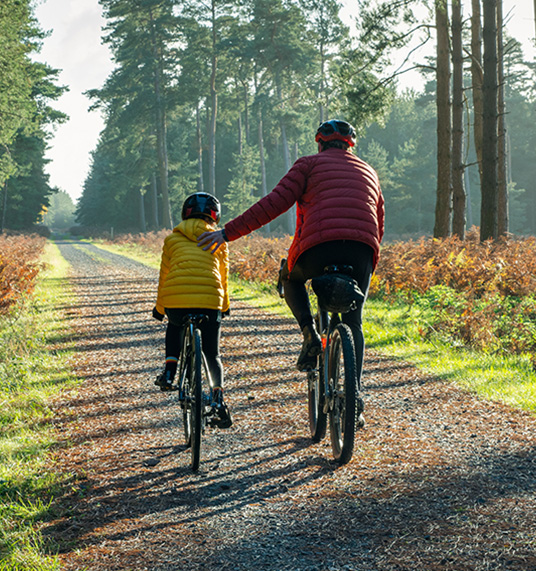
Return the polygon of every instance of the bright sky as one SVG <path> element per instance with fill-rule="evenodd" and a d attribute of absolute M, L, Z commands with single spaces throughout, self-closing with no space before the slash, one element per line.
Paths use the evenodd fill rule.
<path fill-rule="evenodd" d="M 101 30 L 104 22 L 98 0 L 35 0 L 37 17 L 43 30 L 51 33 L 44 43 L 39 59 L 46 62 L 53 67 L 61 70 L 59 83 L 68 86 L 70 90 L 55 103 L 55 107 L 69 115 L 70 120 L 56 129 L 47 157 L 51 160 L 47 170 L 50 176 L 50 184 L 67 192 L 76 201 L 81 195 L 84 181 L 90 168 L 90 154 L 95 148 L 104 123 L 99 112 L 89 112 L 90 101 L 84 95 L 85 91 L 101 87 L 112 69 L 108 48 L 100 44 Z M 532 42 L 535 34 L 533 0 L 503 0 L 504 14 L 511 14 L 508 26 L 510 34 L 525 43 L 525 53 L 532 58 L 536 57 Z M 343 15 L 350 21 L 352 13 L 356 13 L 358 0 L 344 0 Z M 415 75 L 401 76 L 401 82 L 416 82 Z"/>

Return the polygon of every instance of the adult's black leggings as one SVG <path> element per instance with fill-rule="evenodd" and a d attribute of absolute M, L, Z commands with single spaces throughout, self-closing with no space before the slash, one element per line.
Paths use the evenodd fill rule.
<path fill-rule="evenodd" d="M 281 276 L 283 284 L 285 299 L 302 330 L 307 325 L 312 323 L 313 319 L 305 283 L 314 277 L 323 275 L 325 267 L 331 265 L 349 265 L 353 267 L 352 277 L 357 281 L 362 292 L 367 296 L 373 269 L 373 249 L 366 244 L 354 241 L 341 240 L 322 243 L 311 248 L 302 253 L 289 274 L 287 264 L 283 266 Z M 362 328 L 362 316 L 363 304 L 360 304 L 356 309 L 342 315 L 342 321 L 348 325 L 352 330 L 356 352 L 356 362 L 359 380 L 362 372 L 365 343 Z"/>
<path fill-rule="evenodd" d="M 220 352 L 221 323 L 222 317 L 221 311 L 211 309 L 195 308 L 191 309 L 175 308 L 166 308 L 166 314 L 169 320 L 166 332 L 165 344 L 166 346 L 166 358 L 170 357 L 174 357 L 178 358 L 182 346 L 184 333 L 185 329 L 183 325 L 184 317 L 189 314 L 204 314 L 208 316 L 207 320 L 202 322 L 199 327 L 201 334 L 203 352 L 206 358 L 208 369 L 215 387 L 223 387 L 223 369 Z"/>

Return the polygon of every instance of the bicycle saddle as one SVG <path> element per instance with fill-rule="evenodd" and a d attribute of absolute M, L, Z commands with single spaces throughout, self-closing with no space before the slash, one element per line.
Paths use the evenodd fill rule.
<path fill-rule="evenodd" d="M 328 265 L 330 266 L 325 266 L 324 271 L 325 274 L 330 274 L 337 273 L 347 275 L 352 275 L 353 271 L 353 266 L 349 265 Z"/>

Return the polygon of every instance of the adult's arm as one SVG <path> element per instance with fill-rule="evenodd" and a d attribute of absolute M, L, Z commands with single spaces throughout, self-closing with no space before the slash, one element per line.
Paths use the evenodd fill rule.
<path fill-rule="evenodd" d="M 202 233 L 198 238 L 198 245 L 205 250 L 210 249 L 211 253 L 215 253 L 226 241 L 232 241 L 248 234 L 270 222 L 291 208 L 294 203 L 301 197 L 306 187 L 309 164 L 307 157 L 300 157 L 270 193 L 258 201 L 243 213 L 226 224 L 223 230 Z"/>
<path fill-rule="evenodd" d="M 243 213 L 226 224 L 224 228 L 227 239 L 233 241 L 254 231 L 272 221 L 292 207 L 305 192 L 309 167 L 308 157 L 300 157 L 270 193 L 258 201 Z"/>

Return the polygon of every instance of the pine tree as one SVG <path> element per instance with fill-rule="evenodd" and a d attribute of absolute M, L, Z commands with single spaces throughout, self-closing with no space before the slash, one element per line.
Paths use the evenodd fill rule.
<path fill-rule="evenodd" d="M 438 238 L 447 237 L 450 233 L 452 199 L 451 166 L 451 129 L 450 72 L 448 13 L 446 0 L 435 0 L 437 47 L 436 81 L 437 85 L 436 103 L 437 109 L 437 194 L 434 229 L 434 237 Z"/>

